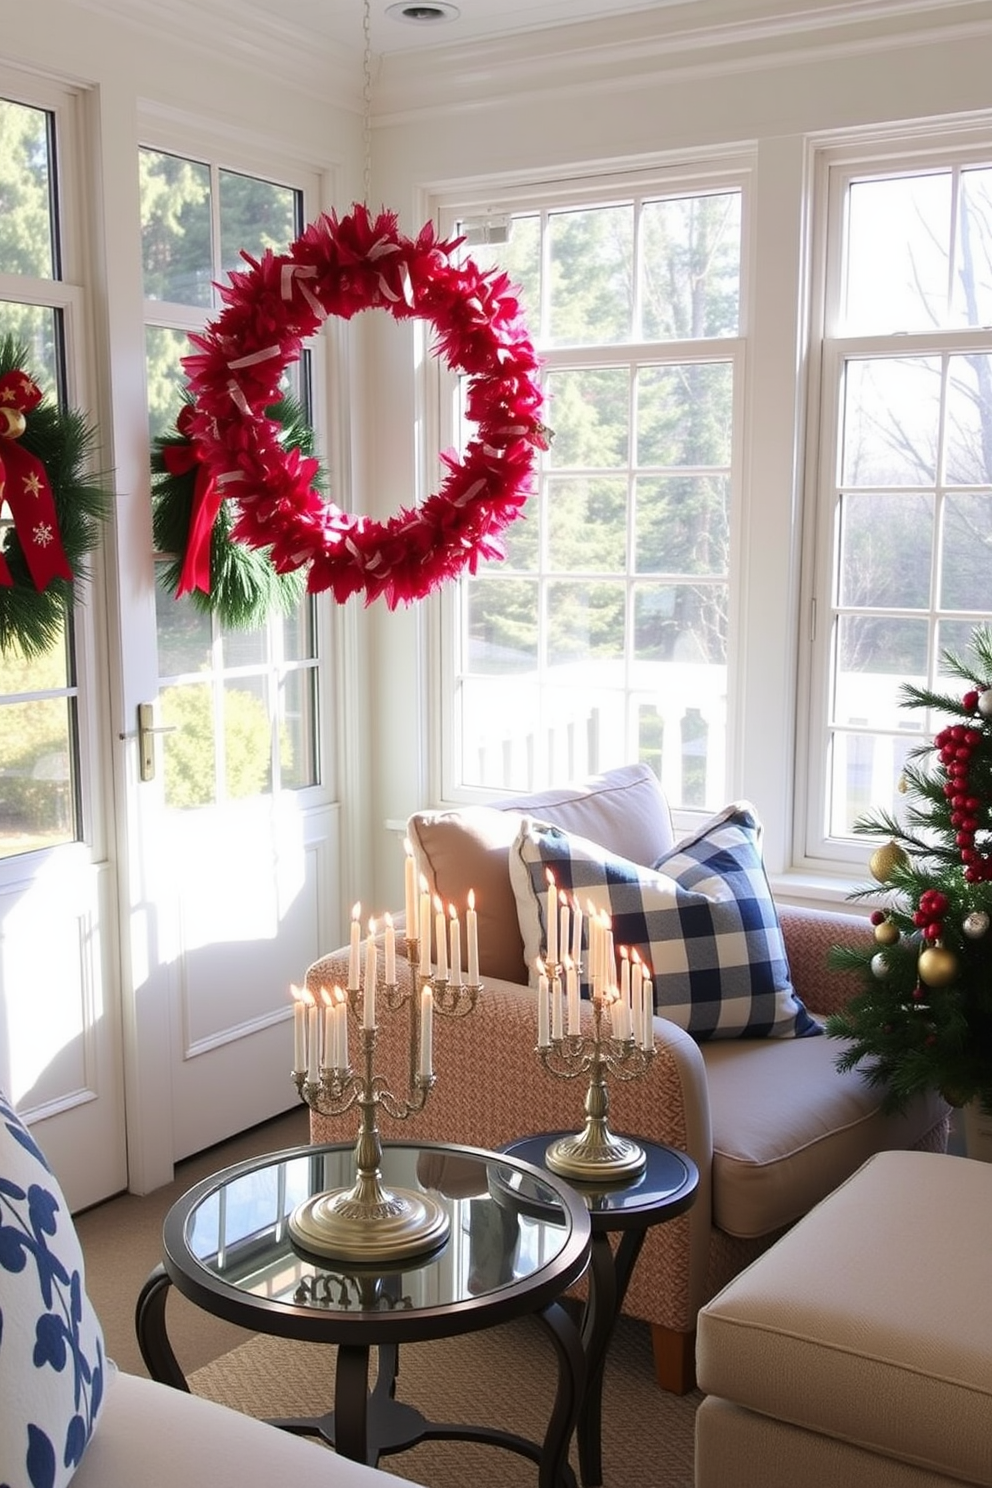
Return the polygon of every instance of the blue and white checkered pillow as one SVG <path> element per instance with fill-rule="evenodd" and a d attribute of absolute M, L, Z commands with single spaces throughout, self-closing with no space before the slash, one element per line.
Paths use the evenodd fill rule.
<path fill-rule="evenodd" d="M 651 970 L 656 1012 L 679 1025 L 697 1039 L 805 1036 L 822 1032 L 794 991 L 778 917 L 762 863 L 759 820 L 748 802 L 730 805 L 649 868 L 610 854 L 595 843 L 526 817 L 510 851 L 510 868 L 527 962 L 534 979 L 534 964 L 546 947 L 547 871 L 553 873 L 556 885 L 586 913 L 588 905 L 611 915 L 615 946 L 635 949 Z"/>

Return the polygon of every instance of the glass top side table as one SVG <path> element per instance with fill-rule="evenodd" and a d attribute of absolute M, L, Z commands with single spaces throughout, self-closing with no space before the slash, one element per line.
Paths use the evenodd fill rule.
<path fill-rule="evenodd" d="M 540 1488 L 567 1488 L 575 1479 L 566 1457 L 584 1391 L 586 1363 L 578 1328 L 557 1299 L 585 1271 L 590 1255 L 591 1224 L 588 1210 L 567 1183 L 523 1161 L 468 1147 L 400 1142 L 383 1144 L 383 1181 L 427 1192 L 444 1206 L 450 1219 L 450 1236 L 436 1252 L 372 1268 L 305 1253 L 290 1236 L 287 1217 L 301 1200 L 352 1180 L 353 1145 L 306 1146 L 249 1160 L 206 1178 L 176 1201 L 163 1225 L 163 1261 L 146 1281 L 136 1308 L 136 1328 L 143 1357 L 152 1377 L 188 1389 L 166 1334 L 165 1301 L 170 1285 L 203 1309 L 257 1332 L 336 1345 L 334 1409 L 319 1417 L 282 1418 L 274 1423 L 299 1434 L 320 1435 L 342 1454 L 367 1463 L 428 1438 L 467 1439 L 504 1447 L 538 1462 Z M 552 1336 L 560 1366 L 557 1393 L 544 1442 L 535 1443 L 496 1427 L 431 1422 L 394 1397 L 399 1345 L 482 1329 L 527 1314 L 537 1314 Z M 380 1350 L 376 1388 L 368 1390 L 369 1350 Z M 506 1185 L 507 1174 L 528 1194 L 524 1202 Z"/>

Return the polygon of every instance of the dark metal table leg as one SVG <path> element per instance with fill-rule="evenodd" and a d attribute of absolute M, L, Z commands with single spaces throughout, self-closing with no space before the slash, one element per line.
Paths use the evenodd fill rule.
<path fill-rule="evenodd" d="M 538 1314 L 550 1333 L 558 1356 L 558 1385 L 540 1459 L 538 1480 L 539 1488 L 554 1488 L 574 1482 L 574 1475 L 567 1461 L 570 1441 L 575 1430 L 584 1397 L 587 1379 L 587 1360 L 580 1335 L 571 1317 L 560 1303 L 555 1302 Z"/>
<path fill-rule="evenodd" d="M 602 1466 L 602 1395 L 607 1352 L 623 1303 L 630 1277 L 644 1240 L 645 1230 L 626 1230 L 622 1234 L 615 1254 L 605 1232 L 593 1234 L 588 1295 L 583 1321 L 582 1341 L 587 1363 L 587 1386 L 577 1429 L 581 1481 L 584 1488 L 599 1488 L 603 1481 Z"/>
<path fill-rule="evenodd" d="M 372 1466 L 376 1465 L 379 1453 L 378 1446 L 368 1441 L 368 1373 L 369 1347 L 360 1345 L 338 1345 L 335 1381 L 334 1444 L 339 1454 L 352 1460 Z"/>
<path fill-rule="evenodd" d="M 138 1344 L 144 1362 L 152 1379 L 189 1393 L 189 1387 L 168 1339 L 165 1321 L 165 1305 L 171 1282 L 163 1266 L 159 1263 L 151 1273 L 140 1291 L 135 1310 L 135 1324 Z"/>

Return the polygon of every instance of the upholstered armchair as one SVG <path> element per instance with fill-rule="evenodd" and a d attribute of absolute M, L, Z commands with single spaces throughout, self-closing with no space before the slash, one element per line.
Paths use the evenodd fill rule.
<path fill-rule="evenodd" d="M 840 1046 L 826 1036 L 699 1037 L 665 1016 L 655 1016 L 655 1056 L 642 1079 L 610 1084 L 610 1128 L 670 1145 L 688 1152 L 700 1170 L 698 1198 L 688 1214 L 649 1230 L 625 1299 L 625 1311 L 651 1324 L 657 1376 L 661 1386 L 681 1393 L 693 1387 L 695 1323 L 698 1311 L 721 1287 L 876 1151 L 894 1148 L 946 1148 L 949 1111 L 938 1098 L 920 1098 L 898 1116 L 882 1111 L 882 1095 L 857 1072 L 840 1074 L 834 1065 Z M 462 904 L 470 886 L 478 900 L 481 995 L 470 1016 L 435 1018 L 435 1085 L 424 1110 L 407 1124 L 381 1117 L 383 1138 L 409 1135 L 494 1148 L 528 1133 L 582 1129 L 584 1092 L 580 1082 L 551 1079 L 536 1058 L 536 1005 L 524 952 L 532 936 L 518 851 L 531 820 L 556 824 L 572 844 L 593 842 L 630 864 L 680 863 L 666 804 L 651 770 L 634 766 L 604 774 L 581 786 L 461 812 L 417 814 L 408 825 L 418 868 L 444 903 Z M 814 1018 L 840 1008 L 853 989 L 851 981 L 826 966 L 830 945 L 872 933 L 863 916 L 780 906 L 768 942 L 780 935 L 784 954 L 776 972 Z M 377 1067 L 402 1089 L 409 1072 L 409 1024 L 403 1016 L 381 1019 Z M 347 949 L 323 957 L 305 972 L 312 994 L 347 981 Z M 311 1116 L 314 1141 L 347 1141 L 355 1135 L 354 1118 Z M 398 976 L 409 978 L 400 940 Z M 582 1004 L 584 1028 L 591 1026 L 591 1006 Z"/>

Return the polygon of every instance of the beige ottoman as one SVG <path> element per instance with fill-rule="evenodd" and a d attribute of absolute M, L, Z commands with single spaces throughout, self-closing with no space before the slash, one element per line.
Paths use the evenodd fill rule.
<path fill-rule="evenodd" d="M 698 1385 L 706 1394 L 696 1421 L 695 1488 L 843 1488 L 852 1484 L 918 1488 L 962 1483 L 992 1485 L 992 1164 L 926 1152 L 890 1151 L 873 1157 L 701 1310 L 698 1322 L 697 1357 Z"/>

